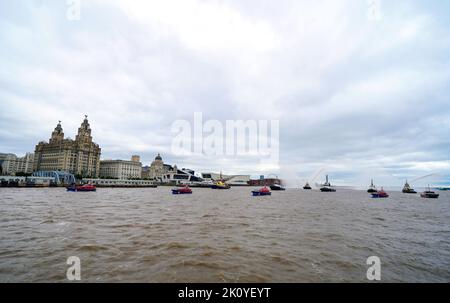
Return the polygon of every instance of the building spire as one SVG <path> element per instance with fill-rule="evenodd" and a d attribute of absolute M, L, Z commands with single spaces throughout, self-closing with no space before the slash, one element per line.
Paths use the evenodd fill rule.
<path fill-rule="evenodd" d="M 63 130 L 61 125 L 61 121 L 59 120 L 57 125 L 52 133 L 50 140 L 50 142 L 54 142 L 61 141 L 64 139 L 64 135 Z"/>
<path fill-rule="evenodd" d="M 92 142 L 91 131 L 90 125 L 87 118 L 89 116 L 85 115 L 84 114 L 85 117 L 81 125 L 78 129 L 78 133 L 75 140 L 79 142 L 83 141 L 84 142 L 88 143 Z"/>
<path fill-rule="evenodd" d="M 82 128 L 87 131 L 88 129 L 89 131 L 90 127 L 88 120 L 88 116 L 86 114 L 85 116 L 85 120 L 84 118 L 82 125 L 81 123 L 81 128 Z"/>
<path fill-rule="evenodd" d="M 63 130 L 61 124 L 61 122 L 63 121 L 59 120 L 57 126 L 55 128 L 54 132 L 57 133 L 61 133 Z"/>

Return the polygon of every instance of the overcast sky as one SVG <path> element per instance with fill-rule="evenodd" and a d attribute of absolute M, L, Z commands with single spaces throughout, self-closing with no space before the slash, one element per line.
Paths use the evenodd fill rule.
<path fill-rule="evenodd" d="M 67 20 L 67 5 L 65 0 L 43 1 L 0 1 L 0 151 L 21 154 L 32 151 L 38 141 L 47 140 L 60 119 L 66 136 L 73 138 L 85 114 L 89 115 L 94 139 L 102 149 L 102 158 L 128 159 L 133 154 L 140 154 L 144 164 L 149 164 L 159 151 L 166 162 L 203 171 L 221 171 L 225 173 L 278 174 L 300 185 L 321 169 L 332 176 L 334 183 L 365 185 L 373 178 L 380 185 L 399 185 L 407 178 L 412 179 L 429 174 L 436 174 L 417 183 L 426 184 L 449 183 L 450 179 L 450 26 L 448 17 L 449 1 L 381 1 L 380 14 L 372 14 L 367 0 L 315 1 L 284 0 L 210 1 L 185 0 L 175 1 L 111 1 L 81 0 L 81 21 Z M 175 119 L 192 120 L 194 112 L 202 112 L 205 119 L 280 120 L 280 170 L 266 171 L 257 158 L 246 157 L 212 158 L 175 156 L 171 151 L 171 126 Z"/>

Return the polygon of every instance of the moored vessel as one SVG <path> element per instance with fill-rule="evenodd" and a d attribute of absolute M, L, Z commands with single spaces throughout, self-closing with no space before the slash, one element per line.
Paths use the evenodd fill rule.
<path fill-rule="evenodd" d="M 368 190 L 366 191 L 369 193 L 376 193 L 377 191 L 376 187 L 374 185 L 373 180 L 371 180 L 371 184 Z"/>
<path fill-rule="evenodd" d="M 80 185 L 73 184 L 67 187 L 67 191 L 78 192 L 92 192 L 96 191 L 96 186 L 91 184 L 88 184 Z"/>
<path fill-rule="evenodd" d="M 402 190 L 403 193 L 412 194 L 416 194 L 417 192 L 412 188 L 410 186 L 407 180 L 406 181 L 406 182 Z"/>
<path fill-rule="evenodd" d="M 331 187 L 331 183 L 329 181 L 328 175 L 326 175 L 326 181 L 322 186 L 320 189 L 321 192 L 336 192 L 336 189 L 335 189 Z"/>
<path fill-rule="evenodd" d="M 383 188 L 380 188 L 382 189 L 378 191 L 374 193 L 372 193 L 372 198 L 388 198 L 389 196 L 389 194 L 383 190 Z"/>
<path fill-rule="evenodd" d="M 274 184 L 270 186 L 270 189 L 274 191 L 282 191 L 286 190 L 282 185 L 278 184 Z"/>
<path fill-rule="evenodd" d="M 252 191 L 252 195 L 255 196 L 267 196 L 271 195 L 270 189 L 266 186 L 265 186 L 259 190 L 255 191 Z"/>
<path fill-rule="evenodd" d="M 305 190 L 312 190 L 312 188 L 309 184 L 308 181 L 303 188 Z"/>
<path fill-rule="evenodd" d="M 187 185 L 181 188 L 178 188 L 172 189 L 172 194 L 192 194 L 192 189 L 187 186 Z"/>
<path fill-rule="evenodd" d="M 425 191 L 421 193 L 421 196 L 422 198 L 435 199 L 439 198 L 439 194 L 438 194 L 433 191 L 432 192 L 430 187 L 427 187 L 429 188 Z"/>
<path fill-rule="evenodd" d="M 231 187 L 223 181 L 221 180 L 216 182 L 210 187 L 213 189 L 230 189 Z"/>

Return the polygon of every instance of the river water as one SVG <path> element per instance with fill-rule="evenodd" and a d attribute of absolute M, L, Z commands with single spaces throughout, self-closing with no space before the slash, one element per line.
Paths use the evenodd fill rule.
<path fill-rule="evenodd" d="M 250 188 L 233 188 L 229 190 L 195 189 L 192 195 L 173 196 L 167 186 L 154 189 L 100 189 L 95 193 L 72 193 L 60 188 L 34 189 L 0 188 L 0 282 L 66 282 L 67 257 L 76 256 L 81 260 L 81 282 L 367 282 L 367 257 L 378 256 L 381 261 L 381 280 L 385 282 L 450 282 L 450 193 L 441 191 L 439 200 L 422 199 L 418 196 L 391 192 L 390 199 L 371 199 L 366 192 L 342 189 L 335 193 L 323 193 L 316 191 L 290 190 L 275 193 L 270 197 L 250 197 Z"/>

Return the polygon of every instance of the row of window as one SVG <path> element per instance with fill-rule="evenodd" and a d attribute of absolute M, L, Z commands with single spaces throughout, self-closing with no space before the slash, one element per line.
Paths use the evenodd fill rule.
<path fill-rule="evenodd" d="M 150 181 L 126 181 L 120 180 L 122 181 L 112 180 L 95 180 L 91 182 L 95 183 L 93 184 L 108 185 L 152 185 L 152 182 Z"/>

